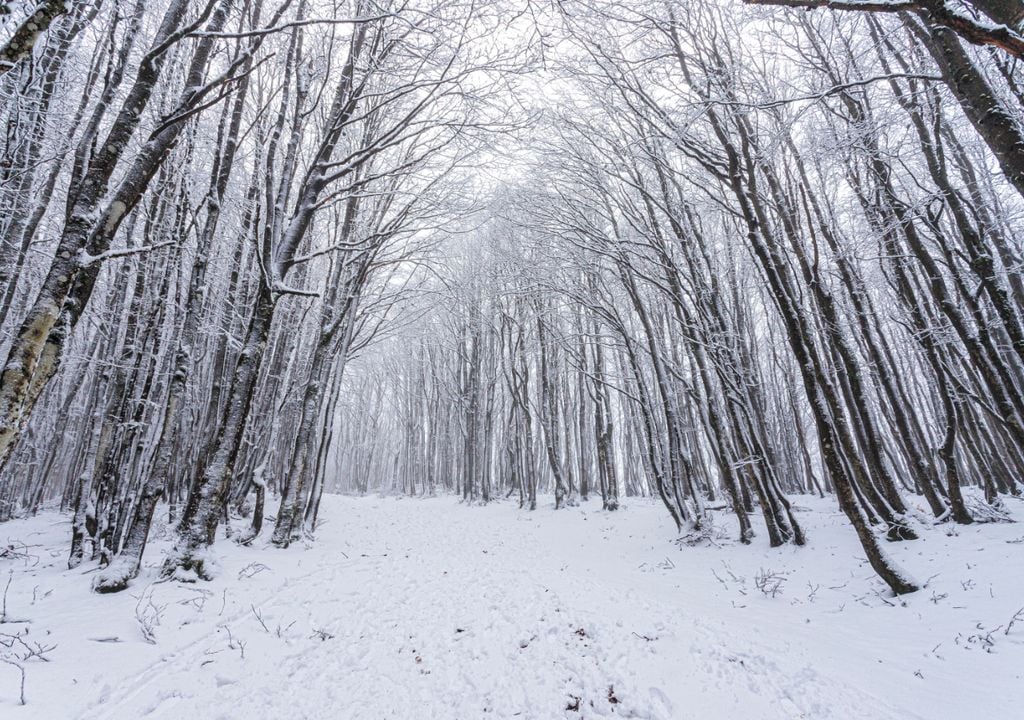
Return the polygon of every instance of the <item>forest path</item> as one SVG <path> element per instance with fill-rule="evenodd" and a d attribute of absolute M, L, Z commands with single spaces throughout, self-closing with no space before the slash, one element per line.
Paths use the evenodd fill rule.
<path fill-rule="evenodd" d="M 960 641 L 946 627 L 951 602 L 932 602 L 922 594 L 904 606 L 873 592 L 880 587 L 857 561 L 855 547 L 826 505 L 805 514 L 814 549 L 740 548 L 723 539 L 705 547 L 676 549 L 662 509 L 640 500 L 611 515 L 594 503 L 556 513 L 549 508 L 524 513 L 508 503 L 467 508 L 450 499 L 329 498 L 317 543 L 282 551 L 218 544 L 223 566 L 219 579 L 202 587 L 144 581 L 120 599 L 87 595 L 79 606 L 47 616 L 59 624 L 77 613 L 82 641 L 60 636 L 64 661 L 82 653 L 73 675 L 29 673 L 29 699 L 33 718 L 129 719 L 349 718 L 392 719 L 561 718 L 622 717 L 663 719 L 770 718 L 951 718 L 984 694 L 996 717 L 1011 717 L 1014 698 L 1005 698 L 1007 714 L 999 714 L 999 689 L 1019 681 L 1024 632 L 997 638 L 996 655 L 965 640 L 976 622 L 965 617 Z M 145 616 L 149 598 L 160 612 L 153 645 L 140 642 L 132 607 Z M 755 588 L 754 574 L 769 566 L 786 579 L 776 598 Z M 53 698 L 40 698 L 44 684 L 59 697 L 81 702 L 61 715 Z M 84 594 L 79 573 L 63 573 L 78 584 L 62 591 Z M 1003 592 L 979 586 L 978 597 Z M 8 695 L 0 678 L 0 703 Z M 116 634 L 118 643 L 96 642 Z"/>

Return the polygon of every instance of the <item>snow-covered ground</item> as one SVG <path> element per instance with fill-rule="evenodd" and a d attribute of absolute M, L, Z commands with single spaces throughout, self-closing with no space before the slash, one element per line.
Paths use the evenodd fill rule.
<path fill-rule="evenodd" d="M 509 502 L 469 508 L 450 498 L 420 499 L 327 497 L 324 501 L 325 522 L 315 543 L 283 551 L 219 542 L 223 572 L 209 584 L 153 583 L 163 540 L 147 553 L 147 569 L 131 590 L 118 596 L 97 596 L 88 590 L 94 567 L 64 570 L 68 519 L 52 513 L 0 526 L 0 536 L 30 555 L 0 560 L 0 589 L 10 581 L 1 633 L 23 633 L 28 644 L 56 647 L 25 665 L 27 706 L 19 707 L 19 669 L 0 663 L 0 718 L 15 720 L 178 718 L 227 720 L 274 718 L 443 719 L 620 717 L 705 720 L 751 718 L 1024 718 L 1024 613 L 1011 620 L 1024 604 L 1024 524 L 926 528 L 923 541 L 886 546 L 926 588 L 904 599 L 893 599 L 871 573 L 848 526 L 827 500 L 797 498 L 810 546 L 770 550 L 762 536 L 749 549 L 724 538 L 700 547 L 678 547 L 663 508 L 635 499 L 618 513 L 602 513 L 596 503 L 555 513 L 549 505 L 529 514 Z"/>

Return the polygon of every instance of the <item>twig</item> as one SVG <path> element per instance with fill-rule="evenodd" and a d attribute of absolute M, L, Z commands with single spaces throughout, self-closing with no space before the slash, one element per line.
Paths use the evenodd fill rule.
<path fill-rule="evenodd" d="M 251 609 L 253 613 L 256 617 L 265 631 L 269 634 L 271 632 L 265 623 L 259 611 L 251 603 Z"/>
<path fill-rule="evenodd" d="M 249 579 L 262 572 L 270 570 L 269 566 L 258 562 L 253 562 L 241 569 L 238 574 L 238 579 Z"/>
<path fill-rule="evenodd" d="M 2 607 L 0 607 L 0 624 L 7 622 L 7 599 L 8 591 L 13 579 L 13 569 L 9 573 L 9 578 L 6 584 L 2 600 Z"/>
<path fill-rule="evenodd" d="M 781 592 L 783 583 L 788 579 L 782 575 L 771 570 L 765 570 L 762 568 L 755 577 L 755 586 L 759 590 L 767 597 L 776 598 Z"/>
<path fill-rule="evenodd" d="M 1016 622 L 1020 621 L 1024 622 L 1024 607 L 1023 607 L 1015 613 L 1008 623 L 1004 631 L 1004 635 L 1008 635 L 1011 629 Z"/>
<path fill-rule="evenodd" d="M 20 674 L 20 705 L 26 705 L 25 690 L 25 683 L 26 675 L 24 666 L 17 662 L 8 658 L 0 657 L 0 661 L 13 666 L 19 670 Z"/>
<path fill-rule="evenodd" d="M 241 659 L 245 660 L 245 649 L 246 643 L 239 638 L 236 641 L 231 632 L 229 626 L 223 625 L 224 628 L 228 635 L 228 645 L 230 649 L 239 649 L 241 654 Z"/>

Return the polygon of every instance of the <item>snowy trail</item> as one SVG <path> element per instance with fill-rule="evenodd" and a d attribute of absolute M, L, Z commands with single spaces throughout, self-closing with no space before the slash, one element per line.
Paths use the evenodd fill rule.
<path fill-rule="evenodd" d="M 950 538 L 938 533 L 908 550 L 907 565 L 975 561 L 972 584 L 952 574 L 932 592 L 950 597 L 930 601 L 927 590 L 902 606 L 874 593 L 879 587 L 857 560 L 854 540 L 832 526 L 829 511 L 807 513 L 813 546 L 804 550 L 730 546 L 676 549 L 660 508 L 639 501 L 613 516 L 595 508 L 523 513 L 510 504 L 467 508 L 450 499 L 415 500 L 330 498 L 327 523 L 313 546 L 280 552 L 220 543 L 224 569 L 216 582 L 197 588 L 174 584 L 138 585 L 162 610 L 154 646 L 143 642 L 135 620 L 136 597 L 99 597 L 85 592 L 89 576 L 57 569 L 63 557 L 15 572 L 11 607 L 30 599 L 32 587 L 55 587 L 50 596 L 24 609 L 38 627 L 49 627 L 58 644 L 53 662 L 28 668 L 28 706 L 10 712 L 13 687 L 0 674 L 0 716 L 94 720 L 141 718 L 554 718 L 627 717 L 666 720 L 696 718 L 954 718 L 983 702 L 993 717 L 1011 717 L 1020 700 L 1024 631 L 998 636 L 989 650 L 967 639 L 975 625 L 1008 619 L 1023 601 L 1021 580 L 992 578 L 985 571 L 1020 555 L 1019 525 L 986 529 L 991 550 L 980 555 L 973 535 Z M 754 587 L 753 575 L 766 564 L 787 577 L 782 594 L 770 599 Z M 88 639 L 116 635 L 120 643 Z M 60 536 L 51 514 L 48 531 Z"/>

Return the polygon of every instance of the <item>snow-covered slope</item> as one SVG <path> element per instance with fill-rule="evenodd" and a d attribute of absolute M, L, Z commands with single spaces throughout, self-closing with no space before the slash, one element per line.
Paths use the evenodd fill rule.
<path fill-rule="evenodd" d="M 1013 626 L 1010 619 L 1024 606 L 1024 574 L 1004 569 L 1024 567 L 1024 525 L 930 528 L 921 541 L 888 547 L 927 588 L 902 600 L 888 596 L 864 560 L 851 530 L 827 501 L 797 498 L 811 544 L 805 548 L 740 547 L 726 537 L 699 547 L 677 547 L 662 507 L 635 499 L 617 514 L 602 513 L 596 504 L 555 512 L 548 506 L 529 514 L 508 503 L 466 508 L 453 500 L 328 497 L 324 499 L 326 521 L 315 544 L 283 551 L 218 542 L 222 574 L 210 584 L 154 583 L 161 541 L 151 547 L 147 570 L 127 594 L 100 597 L 89 592 L 90 570 L 64 571 L 67 520 L 55 514 L 5 524 L 0 532 L 15 548 L 0 564 L 0 587 L 10 581 L 2 631 L 54 649 L 25 663 L 27 706 L 18 707 L 19 670 L 0 664 L 0 717 L 21 720 L 176 718 L 200 719 L 281 718 L 451 719 L 504 718 L 900 718 L 1024 717 L 1024 612 Z"/>

